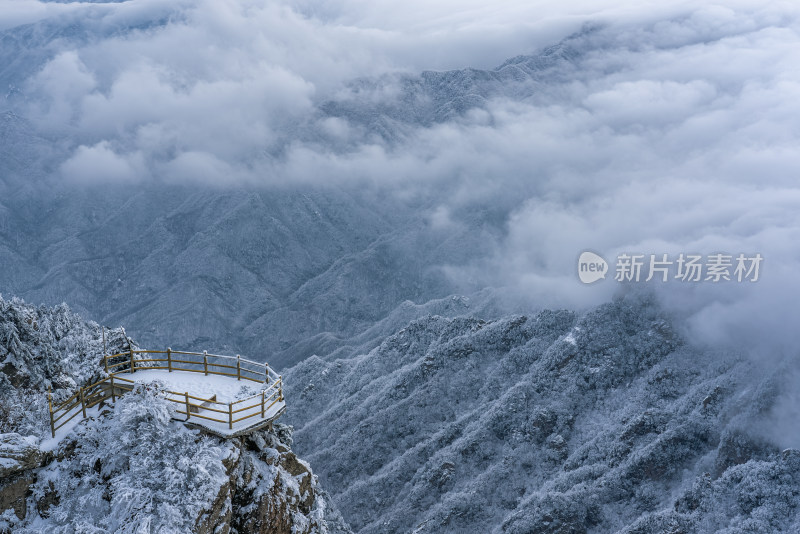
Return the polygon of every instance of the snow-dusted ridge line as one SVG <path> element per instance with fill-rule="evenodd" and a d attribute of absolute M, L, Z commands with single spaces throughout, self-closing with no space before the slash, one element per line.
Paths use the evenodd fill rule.
<path fill-rule="evenodd" d="M 116 402 L 116 398 L 146 384 L 160 383 L 166 400 L 176 404 L 173 418 L 201 427 L 222 437 L 231 437 L 245 434 L 272 424 L 285 410 L 282 377 L 274 373 L 267 365 L 236 357 L 168 350 L 160 351 L 131 349 L 127 352 L 104 356 L 102 361 L 106 376 L 87 386 L 81 387 L 63 402 L 54 405 L 48 390 L 51 437 L 55 439 L 58 431 L 80 415 L 87 419 L 87 411 L 109 402 Z M 241 379 L 261 384 L 261 390 L 252 395 L 250 389 L 241 385 Z M 190 373 L 203 373 L 202 379 L 192 378 Z M 220 360 L 236 361 L 236 366 L 224 364 Z M 187 358 L 202 356 L 202 362 Z M 264 369 L 260 373 L 247 366 Z M 236 369 L 236 374 L 224 371 Z M 259 378 L 254 378 L 246 373 L 254 374 Z M 121 357 L 123 361 L 113 362 Z M 185 391 L 174 391 L 181 388 Z"/>

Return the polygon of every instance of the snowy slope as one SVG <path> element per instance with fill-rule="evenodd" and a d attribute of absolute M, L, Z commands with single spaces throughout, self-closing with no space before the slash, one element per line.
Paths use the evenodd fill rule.
<path fill-rule="evenodd" d="M 76 388 L 99 378 L 102 371 L 100 363 L 103 352 L 103 333 L 99 324 L 83 319 L 63 304 L 53 308 L 32 306 L 17 298 L 6 300 L 0 294 L 0 407 L 0 432 L 20 432 L 43 436 L 49 429 L 45 391 L 51 387 L 56 401 L 71 395 Z M 106 331 L 106 347 L 109 351 L 120 352 L 136 345 L 121 328 Z"/>
<path fill-rule="evenodd" d="M 133 532 L 229 532 L 346 534 L 349 530 L 308 465 L 291 451 L 291 428 L 278 424 L 273 431 L 258 431 L 246 437 L 227 440 L 190 429 L 172 419 L 172 406 L 155 386 L 140 387 L 76 425 L 68 435 L 50 440 L 45 391 L 50 385 L 58 399 L 97 375 L 101 368 L 97 355 L 102 353 L 101 331 L 96 323 L 84 321 L 63 305 L 56 308 L 32 307 L 17 299 L 0 301 L 0 517 L 0 532 L 32 533 Z M 117 350 L 131 342 L 120 329 L 108 335 L 109 350 Z"/>
<path fill-rule="evenodd" d="M 534 55 L 522 55 L 512 58 L 495 68 L 486 70 L 469 68 L 447 71 L 426 71 L 416 75 L 387 75 L 377 79 L 360 79 L 349 84 L 348 90 L 319 106 L 329 116 L 346 118 L 350 123 L 360 124 L 390 141 L 399 140 L 409 126 L 426 126 L 458 120 L 471 110 L 486 108 L 490 99 L 500 97 L 518 101 L 535 98 L 547 90 L 547 84 L 553 85 L 565 78 L 565 73 L 578 78 L 577 64 L 593 31 L 588 28 Z"/>
<path fill-rule="evenodd" d="M 340 359 L 311 357 L 287 373 L 291 402 L 288 418 L 295 426 L 297 448 L 309 458 L 355 532 L 664 532 L 795 532 L 800 526 L 800 451 L 782 450 L 776 439 L 765 439 L 764 427 L 786 392 L 785 370 L 766 374 L 750 361 L 729 355 L 707 354 L 686 345 L 654 302 L 631 299 L 598 308 L 581 317 L 565 310 L 485 321 L 467 317 L 449 319 L 433 316 L 413 321 L 369 353 Z"/>
<path fill-rule="evenodd" d="M 223 531 L 264 532 L 345 533 L 349 531 L 318 484 L 309 466 L 294 456 L 287 445 L 271 433 L 258 432 L 242 439 L 226 440 L 194 431 L 171 419 L 171 405 L 151 391 L 142 390 L 123 397 L 112 410 L 81 425 L 55 452 L 55 461 L 45 462 L 42 468 L 35 470 L 28 497 L 27 514 L 21 519 L 10 510 L 0 516 L 0 531 L 9 525 L 13 532 L 33 533 L 47 531 L 63 533 L 86 532 L 165 532 L 178 533 Z M 289 433 L 284 438 L 291 442 Z"/>
<path fill-rule="evenodd" d="M 382 212 L 354 194 L 336 191 L 303 194 L 296 192 L 194 192 L 186 188 L 139 190 L 119 189 L 96 195 L 89 191 L 49 197 L 27 192 L 9 195 L 0 201 L 6 222 L 2 264 L 14 267 L 0 274 L 2 287 L 33 302 L 57 303 L 64 299 L 78 310 L 90 311 L 108 324 L 124 324 L 146 346 L 196 348 L 239 352 L 257 360 L 290 349 L 295 343 L 323 331 L 348 335 L 367 327 L 406 299 L 426 300 L 431 296 L 446 295 L 451 287 L 438 271 L 420 266 L 437 264 L 460 255 L 453 247 L 431 248 L 428 258 L 404 264 L 426 227 Z M 405 234 L 393 228 L 405 225 Z"/>

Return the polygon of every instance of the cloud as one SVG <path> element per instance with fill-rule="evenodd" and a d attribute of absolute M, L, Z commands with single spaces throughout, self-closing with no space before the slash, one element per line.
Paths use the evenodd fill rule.
<path fill-rule="evenodd" d="M 425 216 L 436 233 L 492 225 L 501 230 L 492 254 L 442 268 L 467 287 L 510 286 L 529 303 L 553 306 L 584 306 L 607 300 L 621 288 L 610 278 L 587 288 L 577 281 L 574 265 L 581 250 L 595 250 L 611 261 L 617 253 L 760 252 L 765 258 L 763 277 L 757 284 L 655 285 L 667 304 L 687 317 L 687 329 L 698 341 L 789 352 L 800 340 L 784 322 L 793 312 L 800 259 L 795 250 L 800 224 L 798 129 L 800 78 L 795 67 L 800 8 L 789 3 L 739 0 L 722 4 L 687 2 L 455 2 L 273 1 L 202 0 L 197 3 L 152 1 L 101 5 L 79 4 L 61 8 L 85 32 L 33 45 L 55 50 L 26 83 L 24 111 L 43 131 L 68 132 L 60 175 L 72 181 L 184 181 L 219 185 L 370 186 L 389 189 L 398 197 L 424 199 Z M 546 71 L 548 77 L 495 87 L 478 108 L 438 121 L 405 121 L 404 78 L 396 73 L 469 66 L 485 68 L 554 43 L 589 23 L 600 29 L 570 40 L 577 54 Z M 32 2 L 14 15 L 16 21 L 44 20 L 56 8 Z M 351 99 L 364 113 L 332 117 L 321 104 Z M 351 81 L 387 75 L 388 81 L 373 88 Z M 397 119 L 382 115 L 383 104 L 401 109 Z"/>
<path fill-rule="evenodd" d="M 147 174 L 140 154 L 120 155 L 113 150 L 109 142 L 103 141 L 93 146 L 82 145 L 77 148 L 73 156 L 62 164 L 60 169 L 67 180 L 76 183 L 100 184 L 107 183 L 134 183 L 142 180 Z"/>
<path fill-rule="evenodd" d="M 798 164 L 795 150 L 799 132 L 794 125 L 800 113 L 798 76 L 790 71 L 788 50 L 796 40 L 797 19 L 784 20 L 788 27 L 757 26 L 723 21 L 733 33 L 720 35 L 712 17 L 690 17 L 688 31 L 672 24 L 655 26 L 621 48 L 606 48 L 591 54 L 576 77 L 558 86 L 563 96 L 547 99 L 504 118 L 501 111 L 492 111 L 497 123 L 491 134 L 504 136 L 503 142 L 486 142 L 490 156 L 509 165 L 495 174 L 517 177 L 499 181 L 526 200 L 511 210 L 504 243 L 495 258 L 451 270 L 454 275 L 484 283 L 525 289 L 531 302 L 577 306 L 601 303 L 621 288 L 613 282 L 582 288 L 575 278 L 575 259 L 582 250 L 597 250 L 610 260 L 623 251 L 651 254 L 690 252 L 761 253 L 765 258 L 763 278 L 754 284 L 652 284 L 672 310 L 687 319 L 687 329 L 694 340 L 760 355 L 796 353 L 800 336 L 786 328 L 785 318 L 791 316 L 796 295 L 800 294 L 800 259 L 793 245 L 799 236 L 800 192 L 797 188 Z M 697 19 L 714 29 L 715 39 L 697 42 L 694 32 Z M 521 165 L 523 147 L 527 147 L 532 167 Z M 518 124 L 526 124 L 531 134 L 516 136 Z M 672 46 L 662 49 L 645 46 L 654 42 L 670 42 Z M 677 39 L 682 33 L 692 36 L 685 44 Z"/>
<path fill-rule="evenodd" d="M 95 90 L 97 83 L 95 77 L 81 60 L 79 54 L 71 49 L 60 53 L 50 61 L 28 82 L 29 86 L 36 88 L 35 93 L 47 95 L 46 98 L 34 100 L 29 112 L 38 118 L 41 123 L 68 123 L 78 119 L 80 111 L 78 105 L 83 98 Z"/>

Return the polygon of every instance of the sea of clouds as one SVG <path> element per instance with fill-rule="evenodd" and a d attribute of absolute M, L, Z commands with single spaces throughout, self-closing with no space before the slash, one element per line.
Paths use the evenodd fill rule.
<path fill-rule="evenodd" d="M 757 283 L 650 283 L 669 308 L 686 319 L 686 329 L 697 341 L 752 352 L 765 359 L 796 354 L 800 336 L 793 324 L 800 287 L 800 189 L 800 98 L 800 6 L 793 2 L 744 0 L 720 2 L 590 1 L 482 2 L 364 1 L 139 0 L 115 3 L 0 1 L 0 27 L 6 36 L 30 39 L 22 62 L 7 65 L 1 78 L 14 81 L 6 105 L 56 141 L 61 155 L 51 178 L 64 184 L 143 183 L 195 183 L 203 187 L 373 187 L 403 198 L 426 198 L 424 218 L 440 233 L 471 224 L 470 214 L 488 205 L 498 211 L 502 231 L 491 253 L 464 264 L 440 266 L 467 290 L 488 286 L 511 289 L 516 298 L 540 306 L 584 307 L 631 289 L 611 278 L 586 287 L 576 277 L 576 261 L 582 250 L 595 250 L 613 264 L 617 254 L 760 253 L 764 259 Z M 449 121 L 423 125 L 405 124 L 400 137 L 387 141 L 363 126 L 320 112 L 322 103 L 352 96 L 352 80 L 468 67 L 490 69 L 519 54 L 533 54 L 570 36 L 579 55 L 521 97 L 498 94 L 482 106 Z M 397 97 L 390 82 L 360 98 L 390 100 Z"/>

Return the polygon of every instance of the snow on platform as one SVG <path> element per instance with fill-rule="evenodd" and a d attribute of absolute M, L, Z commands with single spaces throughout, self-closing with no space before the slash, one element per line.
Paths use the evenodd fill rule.
<path fill-rule="evenodd" d="M 176 370 L 169 372 L 165 370 L 159 370 L 138 369 L 133 373 L 119 373 L 120 376 L 138 383 L 148 383 L 157 381 L 163 383 L 167 390 L 175 392 L 187 392 L 191 395 L 208 399 L 215 395 L 218 402 L 227 403 L 246 398 L 261 392 L 262 388 L 265 384 L 218 375 Z"/>
<path fill-rule="evenodd" d="M 171 372 L 164 370 L 138 369 L 133 373 L 117 373 L 122 377 L 142 384 L 158 382 L 169 392 L 167 398 L 174 400 L 175 412 L 174 417 L 193 426 L 201 427 L 223 437 L 231 437 L 248 433 L 269 424 L 283 413 L 285 406 L 285 400 L 277 400 L 278 384 L 273 381 L 269 384 L 237 379 L 233 377 L 184 371 L 177 369 Z M 186 393 L 193 397 L 208 399 L 216 398 L 216 403 L 211 402 L 205 403 L 196 399 L 189 399 L 192 405 L 191 414 L 187 419 L 185 414 L 186 408 L 184 402 Z M 210 408 L 228 411 L 228 403 L 242 401 L 232 406 L 233 413 L 230 417 L 234 420 L 232 427 L 228 422 L 229 414 L 216 411 Z M 224 420 L 224 422 L 210 420 L 201 416 Z M 266 399 L 262 410 L 262 398 Z"/>

